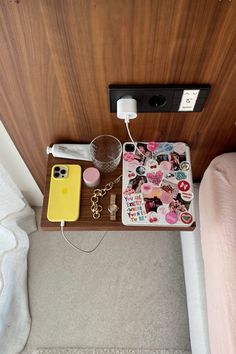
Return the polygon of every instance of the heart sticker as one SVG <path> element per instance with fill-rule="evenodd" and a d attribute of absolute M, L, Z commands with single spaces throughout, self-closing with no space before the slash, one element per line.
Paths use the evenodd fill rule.
<path fill-rule="evenodd" d="M 188 212 L 183 212 L 181 215 L 181 219 L 184 224 L 189 224 L 191 223 L 193 219 L 192 215 Z"/>
<path fill-rule="evenodd" d="M 159 186 L 162 180 L 163 176 L 163 172 L 159 170 L 160 171 L 154 172 L 150 172 L 146 174 L 148 181 Z"/>

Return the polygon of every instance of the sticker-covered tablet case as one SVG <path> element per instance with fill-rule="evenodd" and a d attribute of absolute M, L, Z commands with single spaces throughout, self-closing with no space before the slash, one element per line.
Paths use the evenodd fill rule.
<path fill-rule="evenodd" d="M 123 164 L 122 199 L 122 222 L 124 225 L 137 226 L 188 227 L 192 225 L 195 221 L 193 199 L 193 187 L 191 166 L 190 159 L 190 149 L 185 143 L 179 142 L 175 143 L 163 142 L 157 142 L 141 143 L 137 143 L 138 150 L 132 143 L 125 143 L 123 146 Z"/>

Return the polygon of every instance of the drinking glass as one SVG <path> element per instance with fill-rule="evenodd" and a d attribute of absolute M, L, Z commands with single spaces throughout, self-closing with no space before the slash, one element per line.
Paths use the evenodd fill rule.
<path fill-rule="evenodd" d="M 115 137 L 111 135 L 101 135 L 92 140 L 90 144 L 90 152 L 93 163 L 96 168 L 102 172 L 108 173 L 115 170 L 119 164 L 121 158 L 122 150 L 122 146 L 120 141 Z"/>

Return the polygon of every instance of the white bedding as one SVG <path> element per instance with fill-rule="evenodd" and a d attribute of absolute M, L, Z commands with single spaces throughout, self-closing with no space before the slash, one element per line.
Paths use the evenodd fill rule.
<path fill-rule="evenodd" d="M 27 340 L 30 329 L 31 321 L 28 306 L 27 277 L 27 256 L 29 244 L 27 233 L 31 233 L 36 229 L 34 212 L 29 206 L 2 166 L 0 164 L 0 354 L 16 354 L 21 352 Z"/>
<path fill-rule="evenodd" d="M 200 211 L 201 231 L 202 251 L 204 263 L 206 283 L 207 305 L 209 328 L 210 347 L 212 354 L 236 354 L 236 153 L 228 153 L 217 157 L 211 163 L 205 173 L 200 186 Z"/>

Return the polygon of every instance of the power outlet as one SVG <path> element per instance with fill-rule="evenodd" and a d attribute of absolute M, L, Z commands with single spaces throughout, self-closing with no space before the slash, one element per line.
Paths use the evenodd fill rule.
<path fill-rule="evenodd" d="M 115 113 L 117 112 L 117 101 L 121 98 L 128 96 L 134 98 L 137 102 L 137 112 L 167 112 L 201 112 L 203 109 L 210 90 L 210 84 L 203 84 L 177 85 L 173 84 L 159 85 L 150 84 L 140 85 L 119 85 L 113 84 L 109 86 L 109 94 L 110 112 Z"/>

